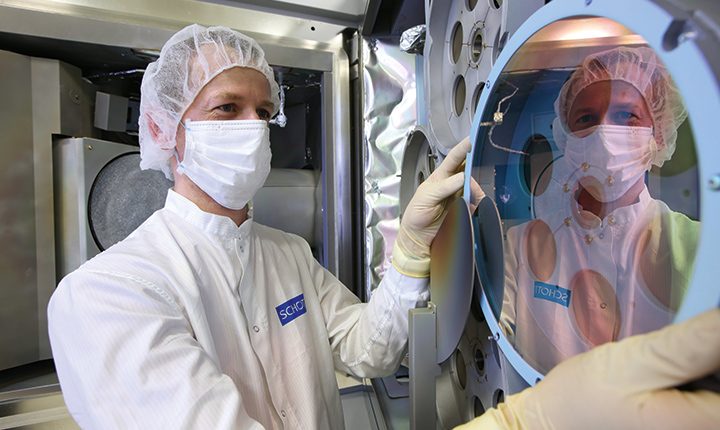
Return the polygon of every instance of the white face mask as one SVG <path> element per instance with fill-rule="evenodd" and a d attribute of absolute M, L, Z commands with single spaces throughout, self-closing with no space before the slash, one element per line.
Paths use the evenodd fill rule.
<path fill-rule="evenodd" d="M 177 173 L 184 174 L 219 204 L 224 207 L 235 210 L 242 209 L 263 185 L 270 171 L 271 156 L 268 124 L 264 120 L 196 121 L 187 120 L 185 126 L 185 149 L 182 163 L 178 162 Z"/>
<path fill-rule="evenodd" d="M 616 200 L 622 196 L 649 170 L 651 162 L 657 150 L 657 146 L 653 136 L 652 128 L 609 125 L 600 125 L 586 137 L 577 137 L 572 134 L 568 135 L 564 153 L 569 165 L 587 171 L 589 166 L 598 168 L 608 175 L 604 178 L 596 178 L 603 184 L 603 189 L 588 189 L 595 199 L 602 202 L 608 202 Z"/>

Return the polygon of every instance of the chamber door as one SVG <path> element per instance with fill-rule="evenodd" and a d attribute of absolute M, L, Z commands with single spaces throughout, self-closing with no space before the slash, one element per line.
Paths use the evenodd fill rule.
<path fill-rule="evenodd" d="M 690 39 L 668 51 L 649 42 L 668 39 L 641 31 L 650 27 L 615 16 L 621 5 L 576 7 L 573 1 L 558 1 L 548 5 L 526 22 L 500 57 L 489 79 L 491 85 L 474 120 L 471 174 L 466 179 L 466 196 L 481 203 L 472 216 L 476 263 L 482 288 L 475 289 L 499 345 L 514 367 L 532 385 L 560 362 L 602 344 L 655 330 L 718 304 L 719 291 L 702 280 L 717 279 L 717 269 L 704 261 L 704 252 L 714 253 L 700 239 L 716 228 L 707 208 L 717 207 L 718 194 L 701 178 L 703 152 L 718 154 L 713 142 L 702 140 L 704 123 L 697 118 L 718 105 L 718 81 Z M 685 56 L 698 62 L 696 77 L 684 76 L 670 59 Z M 692 106 L 698 95 L 688 91 L 687 79 L 705 79 L 705 106 Z M 659 17 L 658 7 L 647 2 L 632 2 L 637 7 L 648 5 L 648 14 L 637 14 L 636 20 Z M 666 15 L 655 24 L 668 33 L 675 24 Z"/>

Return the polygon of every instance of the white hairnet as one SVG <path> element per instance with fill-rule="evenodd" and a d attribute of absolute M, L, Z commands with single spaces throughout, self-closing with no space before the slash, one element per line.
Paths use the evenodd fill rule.
<path fill-rule="evenodd" d="M 644 98 L 653 120 L 655 139 L 658 145 L 658 151 L 652 163 L 659 166 L 670 159 L 676 147 L 677 129 L 688 116 L 680 93 L 665 67 L 653 49 L 643 46 L 638 48 L 620 47 L 589 55 L 564 85 L 555 103 L 555 112 L 565 131 L 570 134 L 567 124 L 567 110 L 581 91 L 590 85 L 599 81 L 616 80 L 623 81 L 635 87 Z"/>
<path fill-rule="evenodd" d="M 279 110 L 279 87 L 275 80 L 273 71 L 264 58 L 264 52 L 254 39 L 225 27 L 214 27 L 206 28 L 194 23 L 173 35 L 163 47 L 158 60 L 148 65 L 141 84 L 141 97 L 139 127 L 139 141 L 141 152 L 141 169 L 153 169 L 162 170 L 168 178 L 173 179 L 169 161 L 175 146 L 175 138 L 180 119 L 200 91 L 209 81 L 222 72 L 233 67 L 246 67 L 254 69 L 264 74 L 270 84 L 271 100 L 274 106 L 273 116 Z M 157 126 L 155 135 L 163 136 L 157 142 L 150 130 L 150 121 Z"/>

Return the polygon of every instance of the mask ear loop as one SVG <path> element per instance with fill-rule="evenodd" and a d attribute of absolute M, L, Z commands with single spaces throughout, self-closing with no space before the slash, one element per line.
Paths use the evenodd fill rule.
<path fill-rule="evenodd" d="M 660 154 L 660 149 L 655 138 L 655 133 L 656 129 L 653 125 L 652 129 L 652 133 L 649 142 L 651 156 L 650 163 L 651 165 L 655 164 Z"/>
<path fill-rule="evenodd" d="M 176 169 L 179 174 L 183 174 L 185 169 L 185 166 L 180 162 L 178 153 L 176 148 L 177 147 L 173 148 L 173 154 L 176 160 L 178 168 Z M 169 112 L 167 113 L 180 124 L 186 131 L 186 132 L 190 131 L 190 129 L 176 116 L 173 113 Z M 187 132 L 186 134 L 187 137 Z"/>

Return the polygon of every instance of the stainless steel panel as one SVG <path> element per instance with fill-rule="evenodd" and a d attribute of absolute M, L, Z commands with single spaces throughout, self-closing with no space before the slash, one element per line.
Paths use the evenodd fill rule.
<path fill-rule="evenodd" d="M 1 51 L 0 76 L 4 104 L 0 110 L 0 128 L 4 133 L 0 141 L 4 152 L 2 174 L 5 191 L 0 198 L 6 228 L 3 239 L 7 245 L 3 255 L 5 266 L 0 274 L 3 279 L 2 308 L 0 312 L 0 325 L 3 329 L 2 339 L 3 353 L 0 357 L 0 370 L 51 356 L 47 334 L 46 306 L 55 286 L 55 271 L 51 147 L 52 135 L 60 133 L 82 133 L 87 120 L 88 103 L 82 95 L 82 81 L 78 69 L 54 60 L 38 59 Z"/>
<path fill-rule="evenodd" d="M 320 21 L 353 28 L 357 28 L 362 21 L 362 14 L 365 8 L 366 0 L 346 0 L 342 1 L 310 0 L 299 1 L 277 0 L 198 0 L 213 3 L 241 7 L 275 14 Z"/>
<path fill-rule="evenodd" d="M 316 195 L 318 176 L 315 171 L 302 169 L 284 169 L 272 169 L 264 185 L 254 196 L 252 202 L 252 218 L 258 223 L 298 235 L 305 239 L 313 249 L 320 245 L 316 240 L 316 214 L 320 205 Z"/>
<path fill-rule="evenodd" d="M 173 185 L 161 172 L 153 170 L 140 171 L 138 147 L 129 145 L 88 138 L 68 138 L 58 140 L 53 144 L 56 230 L 57 250 L 57 279 L 59 280 L 104 249 L 123 239 L 156 210 L 163 206 L 167 190 Z"/>
<path fill-rule="evenodd" d="M 0 160 L 0 216 L 3 226 L 0 235 L 3 245 L 0 252 L 0 342 L 4 353 L 0 355 L 0 370 L 37 360 L 39 355 L 39 333 L 38 282 L 36 243 L 37 229 L 36 225 L 33 133 L 31 94 L 31 63 L 29 58 L 0 50 L 0 91 L 3 101 L 0 113 L 0 146 L 2 153 Z"/>
<path fill-rule="evenodd" d="M 32 101 L 35 193 L 37 268 L 37 314 L 40 351 L 39 358 L 49 358 L 51 354 L 47 331 L 46 307 L 56 284 L 55 271 L 52 175 L 52 155 L 51 142 L 54 135 L 61 134 L 74 135 L 87 133 L 90 128 L 90 120 L 94 94 L 90 96 L 85 92 L 80 70 L 73 66 L 55 60 L 40 58 L 31 58 L 32 95 L 25 103 Z"/>
<path fill-rule="evenodd" d="M 352 266 L 357 263 L 352 260 L 352 243 L 350 181 L 350 132 L 349 109 L 344 108 L 350 99 L 349 70 L 347 63 L 347 57 L 343 51 L 338 51 L 333 57 L 333 71 L 324 73 L 323 80 L 323 100 L 322 104 L 323 126 L 323 176 L 325 183 L 323 208 L 327 233 L 325 239 L 327 245 L 328 269 L 353 290 L 357 290 L 352 285 Z"/>
<path fill-rule="evenodd" d="M 154 42 L 154 47 L 159 48 L 176 31 L 193 22 L 203 25 L 223 25 L 240 30 L 257 39 L 262 46 L 267 37 L 280 38 L 297 41 L 304 41 L 312 43 L 326 43 L 336 37 L 346 26 L 240 8 L 206 3 L 192 0 L 129 0 L 121 2 L 106 0 L 36 0 L 32 1 L 14 0 L 4 0 L 0 17 L 0 27 L 5 31 L 22 34 L 31 34 L 67 40 L 86 41 L 117 46 L 153 47 L 148 42 Z"/>
<path fill-rule="evenodd" d="M 0 396 L 0 429 L 42 430 L 46 429 L 59 430 L 75 430 L 80 428 L 71 417 L 66 407 L 58 385 L 52 385 L 10 392 Z"/>

